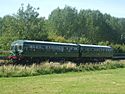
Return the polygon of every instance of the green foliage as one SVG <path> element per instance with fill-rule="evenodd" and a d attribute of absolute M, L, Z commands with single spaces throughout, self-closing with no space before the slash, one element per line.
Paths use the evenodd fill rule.
<path fill-rule="evenodd" d="M 100 11 L 96 10 L 87 10 L 81 9 L 78 13 L 78 10 L 69 6 L 65 6 L 63 9 L 57 8 L 52 11 L 49 16 L 48 19 L 43 18 L 45 17 L 40 17 L 38 12 L 39 8 L 34 8 L 29 4 L 28 4 L 25 9 L 23 3 L 17 12 L 17 13 L 11 16 L 7 15 L 2 18 L 0 18 L 0 49 L 10 49 L 10 45 L 13 41 L 18 39 L 35 40 L 45 40 L 61 42 L 84 43 L 89 44 L 110 45 L 114 48 L 115 52 L 125 52 L 124 46 L 125 40 L 125 18 L 119 18 L 113 17 L 108 14 L 102 14 Z"/>
<path fill-rule="evenodd" d="M 2 25 L 0 27 L 1 27 L 0 36 L 1 36 L 0 39 L 0 44 L 2 45 L 0 45 L 2 49 L 10 49 L 10 44 L 15 40 L 19 39 L 34 40 L 47 40 L 48 35 L 47 34 L 46 30 L 45 29 L 45 19 L 42 17 L 38 17 L 39 15 L 38 11 L 37 13 L 38 8 L 34 8 L 28 4 L 28 5 L 25 10 L 23 5 L 23 3 L 21 7 L 18 11 L 17 14 L 13 15 L 14 16 L 10 16 L 8 15 L 3 17 L 2 22 L 0 18 L 0 22 Z"/>
<path fill-rule="evenodd" d="M 102 45 L 108 45 L 106 46 L 111 45 L 109 41 L 105 41 L 107 42 L 100 42 L 97 44 Z"/>
<path fill-rule="evenodd" d="M 125 45 L 123 44 L 124 45 L 114 44 L 116 45 L 111 45 L 114 51 L 114 53 L 125 53 Z"/>
<path fill-rule="evenodd" d="M 38 40 L 46 40 L 47 38 L 47 34 L 45 28 L 45 24 L 44 26 L 45 22 L 45 19 L 42 17 L 38 17 L 39 15 L 40 14 L 36 11 L 40 8 L 35 9 L 37 8 L 34 8 L 28 4 L 27 8 L 25 9 L 27 10 L 24 10 L 24 6 L 22 4 L 22 6 L 18 11 L 17 15 L 15 15 L 15 16 L 18 21 L 18 27 L 20 28 L 18 32 L 19 32 L 20 37 L 23 39 Z"/>

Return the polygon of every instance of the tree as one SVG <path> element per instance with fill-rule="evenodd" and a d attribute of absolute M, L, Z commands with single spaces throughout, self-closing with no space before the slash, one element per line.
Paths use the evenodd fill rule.
<path fill-rule="evenodd" d="M 18 11 L 16 16 L 15 14 L 15 16 L 18 22 L 18 27 L 19 29 L 18 33 L 20 37 L 19 38 L 23 39 L 38 40 L 47 40 L 47 33 L 45 29 L 45 19 L 42 17 L 38 17 L 39 15 L 40 14 L 36 11 L 40 8 L 35 9 L 37 8 L 33 8 L 29 3 L 27 7 L 25 11 L 24 8 L 23 3 L 21 7 Z"/>
<path fill-rule="evenodd" d="M 70 6 L 65 6 L 65 8 L 63 9 L 58 8 L 51 12 L 51 13 L 48 20 L 49 20 L 50 23 L 54 30 L 52 31 L 56 31 L 56 34 L 63 37 L 67 39 L 70 38 L 74 37 L 75 38 L 76 38 L 78 33 L 78 28 L 77 30 L 78 26 L 78 24 L 77 20 L 78 22 L 77 15 L 77 10 L 74 8 L 68 7 Z"/>
<path fill-rule="evenodd" d="M 17 14 L 16 14 L 12 16 L 8 15 L 3 17 L 3 19 L 0 19 L 0 23 L 3 23 L 0 26 L 1 29 L 0 30 L 1 37 L 0 38 L 0 43 L 3 49 L 8 49 L 10 48 L 10 44 L 15 40 L 23 39 L 30 40 L 47 40 L 47 33 L 45 29 L 45 19 L 42 17 L 38 17 L 39 13 L 38 14 L 37 9 L 34 8 L 28 4 L 27 8 L 26 9 L 25 11 L 23 5 L 21 7 L 18 11 Z"/>
<path fill-rule="evenodd" d="M 15 27 L 17 27 L 16 22 L 16 20 L 13 16 L 7 15 L 3 17 L 2 22 L 1 32 L 0 43 L 2 48 L 5 49 L 9 49 L 10 47 L 10 45 L 12 42 L 13 41 L 17 39 L 18 39 L 18 34 L 17 33 L 18 29 Z"/>

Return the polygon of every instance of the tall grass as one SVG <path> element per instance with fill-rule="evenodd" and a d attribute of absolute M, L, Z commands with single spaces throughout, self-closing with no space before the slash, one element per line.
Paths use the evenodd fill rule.
<path fill-rule="evenodd" d="M 91 64 L 93 63 L 86 64 L 88 63 L 84 64 L 80 64 L 79 66 L 74 63 L 70 62 L 69 62 L 62 64 L 61 64 L 57 62 L 52 63 L 54 62 L 52 62 L 48 63 L 50 62 L 45 62 L 38 65 L 37 64 L 33 64 L 28 66 L 24 65 L 8 65 L 0 66 L 0 77 L 22 77 L 29 76 L 42 75 L 49 74 L 58 73 L 73 72 L 79 72 L 90 71 L 101 70 L 112 69 L 121 68 L 125 68 L 125 61 L 106 61 L 106 62 L 98 64 Z"/>

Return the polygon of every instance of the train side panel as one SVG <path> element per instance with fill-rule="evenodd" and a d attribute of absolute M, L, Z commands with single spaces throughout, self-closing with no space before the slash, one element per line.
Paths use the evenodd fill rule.
<path fill-rule="evenodd" d="M 85 45 L 81 44 L 80 46 L 81 58 L 86 59 L 97 59 L 102 60 L 107 59 L 112 57 L 113 53 L 112 48 L 108 46 L 103 46 L 89 45 Z"/>
<path fill-rule="evenodd" d="M 79 53 L 78 52 L 78 46 L 76 45 L 67 45 L 63 44 L 62 46 L 62 44 L 46 43 L 42 42 L 44 43 L 30 43 L 32 42 L 28 43 L 30 42 L 25 42 L 24 45 L 23 49 L 24 48 L 23 56 L 32 57 L 78 57 Z"/>

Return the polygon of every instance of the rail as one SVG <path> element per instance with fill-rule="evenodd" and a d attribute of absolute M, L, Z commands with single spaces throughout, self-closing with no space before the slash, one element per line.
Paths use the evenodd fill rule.
<path fill-rule="evenodd" d="M 0 50 L 0 60 L 6 60 L 9 55 L 10 55 L 10 51 Z"/>

